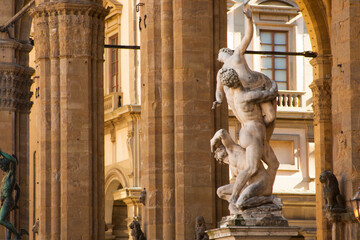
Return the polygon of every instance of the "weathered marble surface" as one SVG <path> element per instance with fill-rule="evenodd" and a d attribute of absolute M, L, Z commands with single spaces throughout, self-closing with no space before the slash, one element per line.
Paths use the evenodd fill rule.
<path fill-rule="evenodd" d="M 234 142 L 227 131 L 223 129 L 217 131 L 211 141 L 211 150 L 216 152 L 216 159 L 229 164 L 233 175 L 230 184 L 220 187 L 217 192 L 219 197 L 228 201 L 230 213 L 235 214 L 248 207 L 248 200 L 256 197 L 267 196 L 272 199 L 272 188 L 279 163 L 269 143 L 270 138 L 273 132 L 276 116 L 276 103 L 275 101 L 278 91 L 276 82 L 270 79 L 266 75 L 251 70 L 248 66 L 245 59 L 244 54 L 252 39 L 253 33 L 252 11 L 248 7 L 244 12 L 247 18 L 246 24 L 247 26 L 245 35 L 240 44 L 234 51 L 226 48 L 220 50 L 218 60 L 224 63 L 217 76 L 216 100 L 213 104 L 213 108 L 221 104 L 224 94 L 228 103 L 237 119 L 241 124 L 241 129 L 239 133 L 239 143 Z M 251 206 L 257 206 L 264 203 L 252 201 Z M 265 162 L 267 168 L 263 167 Z"/>
<path fill-rule="evenodd" d="M 210 240 L 214 239 L 223 240 L 236 240 L 240 239 L 255 240 L 262 240 L 264 239 L 269 240 L 273 239 L 280 240 L 286 240 L 299 235 L 298 234 L 299 228 L 297 227 L 260 227 L 236 226 L 231 227 L 213 229 L 208 231 L 207 232 L 210 238 Z"/>

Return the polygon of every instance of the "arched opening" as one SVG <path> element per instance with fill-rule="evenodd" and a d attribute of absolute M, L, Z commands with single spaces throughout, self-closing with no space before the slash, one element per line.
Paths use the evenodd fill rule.
<path fill-rule="evenodd" d="M 106 189 L 105 196 L 105 222 L 106 226 L 105 239 L 128 240 L 129 236 L 127 224 L 127 213 L 128 211 L 127 206 L 124 201 L 120 200 L 115 200 L 113 194 L 116 191 L 123 189 L 123 185 L 121 183 L 118 179 L 113 179 L 108 185 Z"/>
<path fill-rule="evenodd" d="M 113 227 L 112 230 L 112 234 L 115 238 L 113 239 L 120 240 L 128 240 L 129 237 L 128 232 L 127 221 L 126 223 L 127 215 L 127 207 L 125 203 L 121 200 L 115 200 L 113 203 L 112 219 L 112 223 Z"/>
<path fill-rule="evenodd" d="M 317 239 L 331 239 L 331 234 L 330 225 L 323 212 L 323 196 L 321 186 L 318 177 L 323 170 L 332 170 L 333 166 L 332 131 L 332 103 L 331 105 L 332 66 L 330 36 L 330 14 L 331 6 L 329 0 L 296 0 L 296 1 L 305 21 L 310 37 L 312 50 L 318 53 L 318 56 L 310 61 L 313 68 L 313 82 L 310 86 L 313 94 L 314 126 L 315 160 L 316 201 L 316 213 Z"/>

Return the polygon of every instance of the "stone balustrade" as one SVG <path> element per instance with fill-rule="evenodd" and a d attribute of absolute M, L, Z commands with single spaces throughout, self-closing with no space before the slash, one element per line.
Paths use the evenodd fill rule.
<path fill-rule="evenodd" d="M 281 108 L 290 108 L 292 109 L 305 107 L 303 105 L 303 99 L 302 99 L 306 92 L 297 91 L 289 90 L 281 90 L 283 91 L 279 91 L 279 94 L 277 98 L 277 106 Z"/>

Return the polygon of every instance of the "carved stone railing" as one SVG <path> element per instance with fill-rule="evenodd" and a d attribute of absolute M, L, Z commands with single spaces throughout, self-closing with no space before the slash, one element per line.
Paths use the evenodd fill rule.
<path fill-rule="evenodd" d="M 104 99 L 104 114 L 109 113 L 120 107 L 121 107 L 121 102 L 120 98 L 121 94 L 118 92 L 114 92 L 116 93 L 111 93 L 105 96 Z"/>
<path fill-rule="evenodd" d="M 304 96 L 306 92 L 295 91 L 289 90 L 280 90 L 277 99 L 277 106 L 280 108 L 285 110 L 284 108 L 288 109 L 296 109 L 304 107 L 303 104 L 303 94 Z"/>

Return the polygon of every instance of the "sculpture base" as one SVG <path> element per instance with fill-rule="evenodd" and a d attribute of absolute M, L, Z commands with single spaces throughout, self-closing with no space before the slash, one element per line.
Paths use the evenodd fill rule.
<path fill-rule="evenodd" d="M 252 240 L 261 240 L 265 239 L 270 240 L 291 239 L 291 238 L 299 235 L 300 227 L 289 227 L 288 222 L 282 215 L 281 204 L 267 203 L 260 206 L 249 208 L 244 210 L 240 210 L 236 213 L 225 217 L 219 222 L 220 228 L 214 229 L 207 231 L 210 239 L 233 240 L 241 239 Z"/>
<path fill-rule="evenodd" d="M 240 211 L 236 214 L 234 214 L 221 218 L 223 219 L 219 222 L 220 228 L 232 226 L 265 226 L 284 227 L 288 227 L 288 222 L 282 215 L 281 206 L 273 203 L 269 203 L 256 207 L 250 208 Z"/>
<path fill-rule="evenodd" d="M 268 227 L 246 226 L 229 226 L 231 227 L 220 228 L 214 229 L 207 231 L 210 240 L 216 239 L 219 240 L 238 240 L 242 239 L 251 240 L 287 240 L 299 235 L 299 227 Z"/>

